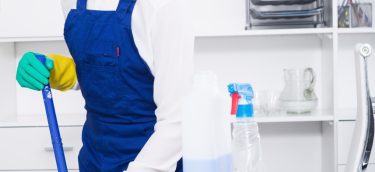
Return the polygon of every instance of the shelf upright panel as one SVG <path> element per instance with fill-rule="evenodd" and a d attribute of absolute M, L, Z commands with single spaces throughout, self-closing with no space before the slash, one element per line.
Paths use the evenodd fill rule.
<path fill-rule="evenodd" d="M 336 31 L 338 27 L 338 7 L 339 3 L 338 5 L 338 0 L 331 0 L 332 2 L 332 8 L 331 6 L 332 12 L 332 29 L 333 27 Z"/>
<path fill-rule="evenodd" d="M 335 172 L 337 167 L 336 166 L 336 148 L 335 140 L 336 129 L 335 122 L 331 121 L 325 121 L 327 122 L 322 122 L 322 172 Z"/>

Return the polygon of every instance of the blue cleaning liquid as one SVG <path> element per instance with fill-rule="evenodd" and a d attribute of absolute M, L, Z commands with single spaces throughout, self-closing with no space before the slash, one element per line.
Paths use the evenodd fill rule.
<path fill-rule="evenodd" d="M 183 166 L 184 168 L 184 172 L 230 172 L 231 170 L 231 155 L 229 154 L 222 156 L 215 159 L 207 159 L 203 160 L 193 159 L 188 159 L 184 158 Z"/>

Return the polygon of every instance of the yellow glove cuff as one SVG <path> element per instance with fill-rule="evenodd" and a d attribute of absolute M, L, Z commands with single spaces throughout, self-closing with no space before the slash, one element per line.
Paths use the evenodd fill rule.
<path fill-rule="evenodd" d="M 72 88 L 76 83 L 77 82 L 76 67 L 73 59 L 71 58 L 55 54 L 46 55 L 54 61 L 54 66 L 50 73 L 51 74 L 49 79 L 50 85 L 54 89 L 62 91 L 66 91 Z"/>

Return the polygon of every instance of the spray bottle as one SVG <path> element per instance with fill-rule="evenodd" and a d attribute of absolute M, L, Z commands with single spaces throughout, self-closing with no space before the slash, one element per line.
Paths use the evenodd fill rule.
<path fill-rule="evenodd" d="M 252 88 L 250 84 L 240 84 L 234 83 L 228 85 L 228 91 L 230 92 L 232 99 L 232 107 L 231 114 L 236 116 L 236 118 L 232 124 L 232 146 L 233 172 L 259 172 L 261 167 L 261 154 L 260 139 L 257 122 L 253 118 L 253 107 L 252 100 L 254 96 Z"/>

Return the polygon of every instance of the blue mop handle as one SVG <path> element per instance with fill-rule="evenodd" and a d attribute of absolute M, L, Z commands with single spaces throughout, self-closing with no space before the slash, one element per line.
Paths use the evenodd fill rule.
<path fill-rule="evenodd" d="M 45 108 L 47 115 L 48 123 L 52 142 L 57 166 L 58 172 L 67 172 L 67 167 L 63 148 L 59 129 L 55 111 L 54 104 L 50 85 L 49 83 L 43 88 L 42 92 Z M 46 57 L 42 55 L 36 55 L 37 59 L 44 64 L 45 64 L 46 58 L 45 60 Z"/>

